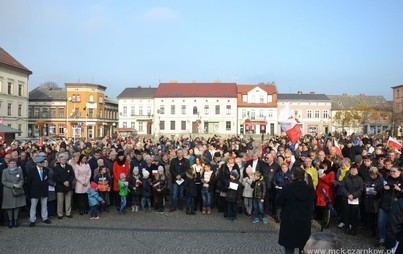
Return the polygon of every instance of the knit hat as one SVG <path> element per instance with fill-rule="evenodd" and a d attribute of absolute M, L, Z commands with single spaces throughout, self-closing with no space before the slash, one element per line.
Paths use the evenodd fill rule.
<path fill-rule="evenodd" d="M 118 158 L 120 156 L 124 156 L 124 151 L 123 150 L 119 150 L 117 154 Z"/>
<path fill-rule="evenodd" d="M 120 175 L 120 179 L 125 179 L 126 178 L 126 174 L 125 173 L 121 173 Z"/>
<path fill-rule="evenodd" d="M 134 167 L 133 169 L 133 173 L 139 173 L 139 168 L 138 167 Z"/>
<path fill-rule="evenodd" d="M 230 172 L 232 173 L 230 174 L 236 178 L 240 177 L 239 176 L 239 174 L 237 170 L 233 170 Z"/>
<path fill-rule="evenodd" d="M 143 172 L 143 176 L 146 180 L 148 178 L 150 174 L 147 170 L 143 170 L 142 174 Z"/>
<path fill-rule="evenodd" d="M 91 181 L 90 186 L 91 189 L 96 190 L 97 188 L 97 184 L 95 182 Z"/>
<path fill-rule="evenodd" d="M 163 166 L 160 165 L 158 168 L 158 172 L 164 172 L 164 170 Z"/>

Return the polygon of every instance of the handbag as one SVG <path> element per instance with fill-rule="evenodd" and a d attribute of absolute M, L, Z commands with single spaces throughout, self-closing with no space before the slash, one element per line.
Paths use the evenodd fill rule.
<path fill-rule="evenodd" d="M 16 197 L 24 195 L 24 191 L 23 188 L 13 188 L 12 191 L 13 195 Z"/>

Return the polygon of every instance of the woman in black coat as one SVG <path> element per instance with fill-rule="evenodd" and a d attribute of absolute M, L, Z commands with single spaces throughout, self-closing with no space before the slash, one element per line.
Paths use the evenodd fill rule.
<path fill-rule="evenodd" d="M 285 247 L 285 253 L 294 253 L 295 247 L 302 251 L 311 233 L 311 219 L 314 207 L 315 195 L 314 189 L 307 185 L 308 184 L 304 181 L 305 171 L 301 168 L 296 168 L 292 169 L 293 177 L 293 181 L 282 189 L 276 198 L 276 205 L 282 208 L 280 216 L 281 220 L 279 238 L 278 243 Z"/>

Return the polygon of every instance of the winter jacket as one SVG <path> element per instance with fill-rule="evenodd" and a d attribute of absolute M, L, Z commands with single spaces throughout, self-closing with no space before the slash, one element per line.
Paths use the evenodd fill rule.
<path fill-rule="evenodd" d="M 253 187 L 253 198 L 262 199 L 266 198 L 265 197 L 266 189 L 266 184 L 262 175 L 259 180 L 255 181 L 251 184 L 252 189 Z"/>
<path fill-rule="evenodd" d="M 330 169 L 329 168 L 321 178 L 319 178 L 319 182 L 316 190 L 316 194 L 317 198 L 316 205 L 322 207 L 326 206 L 326 201 L 323 194 L 323 190 L 324 190 L 331 203 L 334 203 L 334 187 L 335 173 Z"/>
<path fill-rule="evenodd" d="M 141 188 L 141 194 L 142 198 L 151 198 L 152 194 L 151 180 L 149 179 L 141 178 L 141 183 L 142 181 Z"/>
<path fill-rule="evenodd" d="M 391 176 L 387 176 L 385 180 L 386 181 L 386 185 L 390 187 L 389 191 L 384 189 L 382 191 L 380 204 L 380 208 L 386 212 L 390 212 L 391 211 L 392 203 L 403 197 L 403 193 L 398 191 L 394 189 L 394 185 L 398 185 L 399 187 L 403 189 L 403 180 L 402 176 L 398 177 L 399 178 L 394 178 Z"/>
<path fill-rule="evenodd" d="M 180 161 L 177 157 L 173 159 L 172 159 L 170 164 L 170 168 L 169 170 L 171 174 L 171 179 L 172 183 L 175 183 L 177 179 L 175 178 L 179 175 L 183 178 L 185 178 L 186 172 L 190 167 L 189 160 L 185 158 L 182 158 Z"/>
<path fill-rule="evenodd" d="M 315 194 L 313 189 L 302 180 L 298 180 L 286 185 L 276 198 L 276 205 L 282 208 L 280 216 L 281 220 L 278 244 L 288 248 L 303 248 L 310 236 L 311 232 L 311 220 L 314 206 Z"/>
<path fill-rule="evenodd" d="M 385 242 L 385 245 L 386 249 L 390 249 L 394 247 L 397 241 L 399 242 L 399 246 L 401 250 L 401 246 L 400 246 L 403 242 L 403 198 L 400 198 L 394 205 L 390 215 L 389 220 Z M 401 252 L 397 252 L 395 253 L 399 253 Z"/>
<path fill-rule="evenodd" d="M 285 172 L 285 173 L 280 170 L 280 171 L 276 173 L 273 179 L 272 184 L 273 188 L 279 187 L 283 187 L 288 184 L 292 181 L 292 176 L 291 171 L 289 171 Z"/>
<path fill-rule="evenodd" d="M 129 192 L 129 190 L 127 186 L 125 185 L 125 181 L 121 180 L 119 180 L 118 183 L 119 191 L 119 195 L 122 196 L 127 196 Z"/>
<path fill-rule="evenodd" d="M 197 189 L 196 185 L 195 180 L 191 174 L 190 176 L 187 172 L 186 175 L 184 179 L 184 195 L 190 197 L 196 197 L 197 195 Z"/>
<path fill-rule="evenodd" d="M 131 174 L 129 178 L 129 188 L 132 196 L 140 196 L 141 194 L 141 187 L 142 185 L 141 178 L 140 174 L 136 175 Z"/>
<path fill-rule="evenodd" d="M 9 168 L 5 168 L 7 169 L 3 169 L 2 174 L 3 195 L 2 205 L 2 209 L 12 209 L 22 207 L 26 205 L 26 197 L 25 195 L 17 196 L 17 197 L 13 195 L 13 189 L 15 184 L 19 189 L 23 189 L 24 179 L 23 173 L 21 168 L 17 168 L 16 170 L 10 171 Z"/>
<path fill-rule="evenodd" d="M 363 186 L 364 186 L 362 178 L 358 175 L 352 176 L 354 175 L 349 174 L 344 178 L 341 184 L 341 189 L 342 195 L 345 200 L 347 200 L 349 195 L 352 194 L 354 199 L 359 198 L 360 198 L 363 191 Z"/>
<path fill-rule="evenodd" d="M 75 188 L 75 192 L 81 194 L 86 193 L 89 187 L 90 183 L 91 174 L 91 170 L 88 164 L 84 163 L 83 163 L 78 165 L 78 164 L 73 167 L 75 175 L 76 183 Z M 86 184 L 86 186 L 83 185 Z"/>
<path fill-rule="evenodd" d="M 380 196 L 381 196 L 384 187 L 383 182 L 384 181 L 383 177 L 379 176 L 375 179 L 371 179 L 373 178 L 368 177 L 364 183 L 364 194 L 365 192 L 364 199 L 365 211 L 369 213 L 378 213 Z M 366 191 L 369 187 L 373 189 L 377 192 L 376 195 L 375 195 Z"/>
<path fill-rule="evenodd" d="M 110 191 L 110 187 L 112 182 L 112 180 L 109 174 L 98 174 L 94 179 L 98 186 L 98 191 L 102 192 L 106 192 Z"/>
<path fill-rule="evenodd" d="M 113 168 L 113 191 L 119 191 L 119 188 L 118 181 L 120 178 L 120 174 L 123 173 L 126 175 L 126 179 L 128 178 L 129 174 L 129 164 L 126 160 L 120 161 L 118 159 L 114 161 Z"/>
<path fill-rule="evenodd" d="M 99 196 L 99 193 L 97 191 L 90 188 L 87 190 L 89 206 L 95 206 L 99 204 L 99 202 L 105 201 Z"/>
<path fill-rule="evenodd" d="M 243 194 L 242 196 L 246 198 L 253 198 L 253 190 L 252 186 L 251 186 L 253 182 L 253 178 L 248 177 L 244 177 L 242 181 L 242 186 L 244 186 L 243 190 Z"/>
<path fill-rule="evenodd" d="M 318 173 L 317 169 L 312 166 L 310 167 L 305 169 L 306 173 L 307 173 L 312 177 L 313 185 L 313 186 L 315 190 L 318 184 Z"/>
<path fill-rule="evenodd" d="M 56 182 L 55 191 L 57 192 L 61 192 L 65 193 L 72 190 L 72 185 L 75 178 L 74 171 L 72 166 L 66 163 L 64 167 L 64 168 L 59 164 L 61 163 L 57 163 L 54 169 L 54 181 Z M 65 181 L 69 182 L 69 186 L 67 188 L 64 184 Z"/>
<path fill-rule="evenodd" d="M 237 202 L 239 197 L 239 193 L 238 193 L 240 189 L 239 183 L 238 179 L 234 179 L 236 180 L 230 180 L 228 184 L 228 187 L 230 182 L 237 184 L 238 184 L 238 186 L 237 190 L 229 189 L 227 190 L 226 195 L 226 201 L 229 202 Z"/>
<path fill-rule="evenodd" d="M 277 162 L 273 162 L 271 165 L 267 163 L 266 162 L 262 168 L 262 174 L 265 180 L 267 190 L 268 190 L 272 189 L 272 185 L 273 179 L 274 177 L 277 172 L 281 171 L 281 169 Z"/>

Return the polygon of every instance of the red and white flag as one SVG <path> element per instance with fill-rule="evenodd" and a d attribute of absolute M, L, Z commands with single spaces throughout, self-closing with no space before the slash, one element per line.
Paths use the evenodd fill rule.
<path fill-rule="evenodd" d="M 292 116 L 291 110 L 290 110 L 288 105 L 285 105 L 287 106 L 283 109 L 281 114 L 279 118 L 280 119 L 279 123 L 282 131 L 285 132 L 288 137 L 291 141 L 292 143 L 296 143 L 298 141 L 302 134 L 301 130 L 297 122 Z"/>
<path fill-rule="evenodd" d="M 398 140 L 392 137 L 389 137 L 389 138 L 387 142 L 387 147 L 388 147 L 396 149 L 400 151 L 402 148 L 402 143 Z"/>
<path fill-rule="evenodd" d="M 334 139 L 334 146 L 336 150 L 336 154 L 341 158 L 345 158 L 344 157 L 342 153 L 341 149 L 336 139 Z"/>

